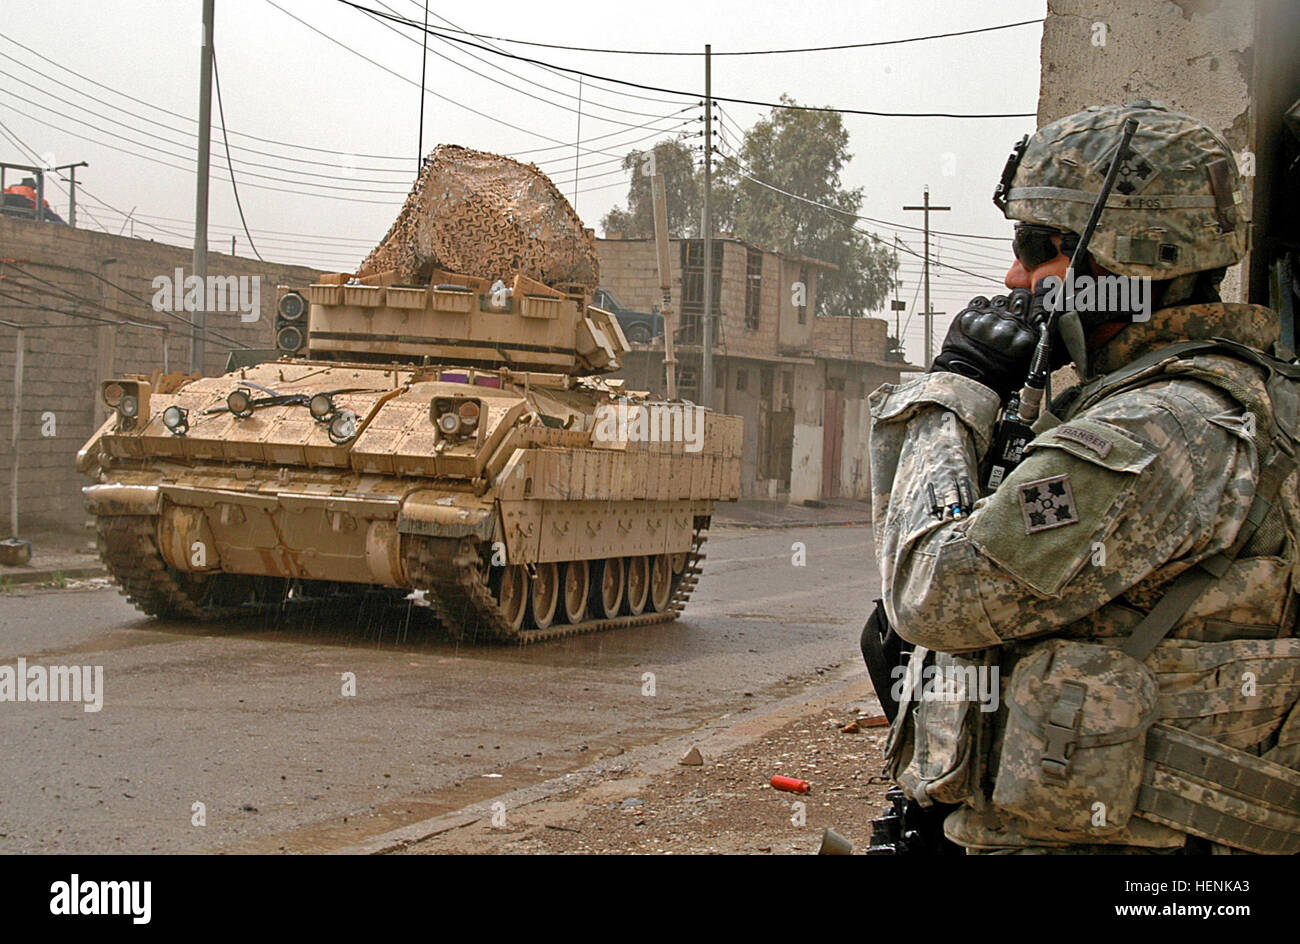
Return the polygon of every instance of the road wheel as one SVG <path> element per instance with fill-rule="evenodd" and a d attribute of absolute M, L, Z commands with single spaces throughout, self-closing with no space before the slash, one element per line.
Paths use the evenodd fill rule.
<path fill-rule="evenodd" d="M 643 344 L 650 342 L 652 337 L 651 331 L 647 326 L 638 324 L 630 327 L 624 332 L 627 340 L 631 343 Z"/>
<path fill-rule="evenodd" d="M 653 557 L 651 564 L 650 595 L 650 605 L 654 612 L 661 613 L 667 610 L 671 597 L 673 572 L 671 562 L 668 555 L 661 554 Z"/>
<path fill-rule="evenodd" d="M 560 595 L 560 587 L 558 565 L 553 562 L 535 564 L 535 573 L 530 582 L 529 607 L 532 625 L 539 629 L 547 629 L 553 623 L 557 613 Z"/>
<path fill-rule="evenodd" d="M 619 614 L 624 598 L 625 567 L 623 558 L 615 557 L 596 562 L 591 579 L 590 609 L 597 618 L 614 618 Z"/>
<path fill-rule="evenodd" d="M 570 624 L 580 624 L 586 617 L 590 583 L 589 570 L 587 560 L 571 561 L 564 565 L 563 598 L 565 621 Z"/>
<path fill-rule="evenodd" d="M 504 620 L 513 631 L 518 632 L 524 623 L 528 602 L 528 575 L 525 566 L 516 564 L 502 567 L 496 594 L 499 608 Z"/>
<path fill-rule="evenodd" d="M 623 607 L 625 613 L 635 616 L 640 614 L 645 610 L 649 594 L 650 574 L 649 558 L 642 556 L 628 558 L 626 562 L 626 582 L 627 590 Z"/>

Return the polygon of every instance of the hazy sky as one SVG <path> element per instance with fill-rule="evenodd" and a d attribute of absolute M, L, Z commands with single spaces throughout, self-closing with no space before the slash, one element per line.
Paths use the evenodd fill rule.
<path fill-rule="evenodd" d="M 390 226 L 416 173 L 422 55 L 417 31 L 384 25 L 337 0 L 216 0 L 215 50 L 240 196 L 250 230 L 264 258 L 352 271 Z M 45 163 L 90 162 L 79 173 L 79 225 L 192 245 L 201 0 L 45 0 L 9 4 L 0 25 L 0 123 Z M 618 157 L 674 130 L 700 131 L 703 57 L 619 55 L 493 43 L 498 48 L 552 65 L 693 94 L 685 97 L 586 80 L 490 52 L 429 38 L 423 149 L 452 142 L 537 162 L 573 200 L 575 141 L 580 140 L 576 209 L 590 227 L 627 195 Z M 430 3 L 430 24 L 510 39 L 599 48 L 697 52 L 709 41 L 715 53 L 889 40 L 1005 24 L 1045 16 L 1045 0 L 832 0 L 716 2 L 490 2 Z M 868 49 L 766 56 L 714 56 L 713 95 L 773 102 L 784 92 L 801 103 L 883 111 L 1033 113 L 1037 104 L 1041 23 L 1007 30 Z M 853 156 L 843 183 L 865 189 L 863 216 L 919 227 L 921 214 L 904 212 L 930 185 L 932 202 L 954 207 L 932 218 L 936 230 L 1007 237 L 1011 230 L 989 199 L 1011 144 L 1034 125 L 1033 119 L 926 119 L 845 115 Z M 1009 242 L 940 237 L 935 258 L 986 277 L 934 269 L 934 309 L 954 314 L 973 293 L 996 293 L 1009 256 Z M 228 252 L 234 234 L 240 255 L 251 255 L 232 196 L 218 131 L 212 157 L 210 246 Z M 723 149 L 766 111 L 758 106 L 722 103 Z M 920 258 L 903 253 L 901 297 L 919 311 Z M 360 5 L 422 20 L 423 0 L 355 0 Z M 921 233 L 874 222 L 862 227 L 921 252 Z M 904 332 L 910 361 L 920 361 L 922 326 L 918 315 Z M 0 130 L 0 161 L 34 162 Z M 57 189 L 48 198 L 58 212 L 66 213 L 67 196 Z M 937 345 L 949 319 L 940 318 L 936 327 Z"/>

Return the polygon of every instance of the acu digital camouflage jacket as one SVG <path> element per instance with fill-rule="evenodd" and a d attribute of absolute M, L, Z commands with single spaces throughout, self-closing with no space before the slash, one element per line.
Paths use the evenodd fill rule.
<path fill-rule="evenodd" d="M 883 386 L 872 395 L 871 461 L 874 533 L 888 615 L 902 637 L 928 649 L 960 654 L 999 646 L 1004 670 L 1028 644 L 1051 637 L 1097 640 L 1124 638 L 1183 570 L 1231 545 L 1253 500 L 1259 463 L 1259 428 L 1269 422 L 1262 378 L 1256 369 L 1231 357 L 1211 355 L 1157 369 L 1146 382 L 1091 402 L 1087 384 L 1066 415 L 1041 417 L 1024 460 L 992 495 L 981 497 L 965 518 L 934 514 L 930 488 L 945 506 L 962 478 L 977 482 L 979 462 L 989 447 L 999 403 L 992 390 L 954 373 L 930 373 L 900 384 Z M 1300 495 L 1294 474 L 1284 484 L 1276 513 L 1225 575 L 1205 592 L 1146 661 L 1159 679 L 1159 720 L 1300 770 L 1300 639 L 1294 638 L 1295 529 L 1300 525 Z M 1150 322 L 1130 325 L 1100 353 L 1097 369 L 1102 375 L 1173 341 L 1225 337 L 1268 352 L 1277 340 L 1277 316 L 1258 306 L 1219 303 L 1161 310 Z M 1033 826 L 978 802 L 984 813 L 965 807 L 945 824 L 951 838 L 973 848 L 1036 845 Z M 1171 829 L 1138 819 L 1110 842 L 1140 846 L 1180 846 L 1185 837 Z"/>

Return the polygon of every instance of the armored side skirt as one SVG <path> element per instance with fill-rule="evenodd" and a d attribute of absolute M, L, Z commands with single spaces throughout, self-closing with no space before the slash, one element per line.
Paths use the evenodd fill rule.
<path fill-rule="evenodd" d="M 506 563 L 532 563 L 624 556 L 683 553 L 690 550 L 694 518 L 712 514 L 711 501 L 496 501 L 459 491 L 424 489 L 398 494 L 266 493 L 167 485 L 104 484 L 84 488 L 87 510 L 94 515 L 145 515 L 157 521 L 157 542 L 166 564 L 183 572 L 223 572 L 404 587 L 412 585 L 403 565 L 403 534 L 468 539 L 476 545 L 498 544 Z"/>

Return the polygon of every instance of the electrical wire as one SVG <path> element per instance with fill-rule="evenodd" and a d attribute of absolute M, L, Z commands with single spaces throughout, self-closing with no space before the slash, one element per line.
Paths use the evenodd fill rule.
<path fill-rule="evenodd" d="M 821 52 L 890 46 L 997 31 L 1046 22 L 1043 17 L 1008 24 L 891 40 L 814 47 L 712 52 L 712 56 L 747 56 Z M 608 54 L 652 56 L 689 56 L 700 57 L 706 54 L 701 51 L 671 51 L 612 49 L 553 44 L 494 36 L 487 36 L 466 30 L 454 31 L 482 40 L 491 40 L 513 44 L 560 50 Z"/>
<path fill-rule="evenodd" d="M 46 56 L 5 34 L 0 32 L 0 37 L 10 42 L 44 61 L 89 83 L 134 102 L 197 125 L 197 118 L 173 111 L 120 91 L 108 85 L 90 78 Z M 267 138 L 231 129 L 230 134 L 269 144 L 319 153 L 332 154 L 344 154 L 334 148 L 323 148 L 293 143 L 271 138 Z M 409 164 L 409 156 L 388 155 L 365 153 L 351 153 L 346 156 L 370 159 L 398 161 Z"/>
<path fill-rule="evenodd" d="M 0 51 L 0 57 L 8 59 L 29 70 L 47 82 L 53 83 L 77 93 L 100 105 L 111 108 L 139 121 L 154 125 L 175 133 L 190 136 L 195 134 L 194 130 L 180 128 L 121 107 L 62 81 Z M 125 127 L 132 127 L 125 122 L 55 94 L 47 89 L 0 68 L 0 74 L 10 78 L 61 102 L 94 114 Z M 323 161 L 280 154 L 232 143 L 233 149 L 285 161 L 327 167 L 340 167 L 340 161 Z M 352 171 L 369 171 L 399 175 L 409 178 L 409 169 L 362 166 L 353 167 L 349 166 Z M 171 144 L 188 146 L 189 142 L 179 142 L 140 128 L 135 128 L 140 132 Z M 274 168 L 278 166 L 236 159 L 240 162 L 256 166 Z M 356 155 L 338 153 L 339 158 L 350 158 Z M 308 172 L 285 168 L 288 172 L 305 174 Z M 223 122 L 215 129 L 227 132 Z M 197 124 L 197 119 L 188 119 L 192 124 Z M 237 134 L 230 130 L 227 134 Z M 397 181 L 377 181 L 391 183 Z"/>
<path fill-rule="evenodd" d="M 861 115 L 879 117 L 982 119 L 1036 118 L 1037 112 L 1013 113 L 894 112 L 824 106 L 809 106 L 786 102 L 771 102 L 723 96 L 712 96 L 717 101 L 758 106 L 765 108 Z M 447 36 L 446 39 L 518 61 L 555 68 L 575 75 L 685 98 L 694 97 L 694 93 L 624 80 L 549 63 L 475 43 L 456 36 Z M 374 10 L 348 0 L 336 0 L 346 6 L 417 29 L 426 29 L 421 23 L 402 17 Z M 428 31 L 440 36 L 436 27 L 427 27 Z M 265 0 L 275 6 L 273 0 Z"/>
<path fill-rule="evenodd" d="M 78 303 L 89 308 L 122 318 L 129 317 L 127 314 L 80 295 L 64 287 L 25 270 L 22 266 L 12 262 L 7 262 L 0 265 L 6 265 L 15 270 L 25 277 L 41 283 L 67 299 Z M 192 330 L 198 330 L 210 337 L 243 347 L 242 343 L 231 337 L 209 328 L 201 328 L 194 322 L 166 308 L 159 313 L 164 314 Z M 36 263 L 47 268 L 59 268 L 71 271 L 87 273 L 83 268 L 43 263 Z M 153 327 L 162 328 L 167 326 L 156 322 L 149 322 Z"/>
<path fill-rule="evenodd" d="M 624 98 L 653 102 L 661 105 L 673 103 L 659 96 L 649 96 L 604 85 L 597 82 L 587 82 L 588 86 L 594 87 L 600 91 Z M 561 79 L 577 84 L 580 80 L 548 66 L 538 65 L 535 68 Z M 435 18 L 451 27 L 453 31 L 466 32 L 458 24 L 434 11 L 430 11 Z M 420 9 L 420 0 L 408 0 L 408 2 Z M 451 45 L 449 40 L 443 39 L 444 43 Z M 487 45 L 492 46 L 490 41 L 484 40 Z"/>
<path fill-rule="evenodd" d="M 482 57 L 470 52 L 465 52 L 469 57 L 518 80 L 564 97 L 577 100 L 577 96 L 517 74 Z M 546 100 L 477 72 L 473 68 L 435 51 L 431 50 L 434 54 L 460 68 L 473 72 L 483 78 L 539 101 L 573 112 L 578 110 Z M 595 101 L 588 101 L 581 104 L 598 107 L 640 117 L 656 117 L 651 113 L 618 107 Z M 365 14 L 386 29 L 418 45 L 420 41 L 372 14 Z M 461 48 L 447 40 L 427 32 L 425 36 L 432 36 L 443 44 L 455 49 Z M 394 9 L 382 0 L 373 0 L 391 13 L 401 16 Z M 622 124 L 593 113 L 590 117 Z M 668 104 L 673 104 L 664 100 L 658 101 Z"/>
<path fill-rule="evenodd" d="M 223 130 L 223 138 L 234 199 L 245 235 L 249 241 L 250 247 L 259 261 L 265 261 L 259 253 L 249 232 L 238 189 L 235 179 L 233 164 L 230 159 L 230 150 L 228 140 Z M 212 77 L 215 88 L 220 119 L 223 128 L 226 123 L 222 101 L 216 52 L 213 45 L 211 52 Z M 211 37 L 205 37 L 205 42 L 211 42 Z M 207 232 L 202 235 L 206 242 Z"/>

